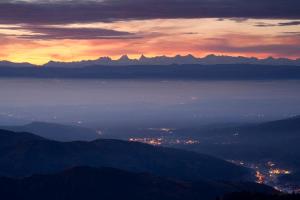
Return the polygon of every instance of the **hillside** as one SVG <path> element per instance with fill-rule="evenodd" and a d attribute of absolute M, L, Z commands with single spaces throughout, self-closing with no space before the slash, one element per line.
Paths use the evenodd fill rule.
<path fill-rule="evenodd" d="M 300 151 L 299 147 L 300 141 L 300 116 L 296 116 L 291 118 L 255 124 L 222 128 L 214 128 L 210 127 L 196 132 L 193 136 L 202 141 L 201 138 L 210 136 L 210 140 L 204 142 L 200 145 L 179 146 L 175 146 L 203 153 L 208 153 L 225 159 L 242 160 L 249 160 L 257 162 L 260 160 L 273 160 L 295 169 L 299 169 L 300 165 Z"/>
<path fill-rule="evenodd" d="M 0 178 L 0 190 L 1 198 L 13 200 L 25 199 L 36 200 L 40 199 L 49 200 L 56 200 L 71 199 L 75 200 L 112 199 L 150 200 L 195 200 L 200 198 L 203 200 L 215 199 L 217 196 L 221 196 L 227 193 L 248 191 L 255 192 L 263 192 L 269 194 L 277 192 L 266 186 L 250 183 L 213 182 L 211 181 L 186 182 L 163 178 L 143 173 L 132 173 L 120 170 L 109 168 L 103 168 L 99 169 L 87 167 L 76 167 L 56 174 L 46 175 L 35 175 L 27 178 L 19 179 Z"/>
<path fill-rule="evenodd" d="M 32 122 L 32 123 L 21 126 L 4 126 L 0 127 L 2 129 L 9 130 L 17 132 L 30 132 L 45 138 L 53 140 L 65 142 L 74 141 L 90 141 L 94 140 L 99 139 L 99 135 L 95 131 L 88 128 L 81 127 L 77 126 L 73 126 L 57 124 L 53 123 L 37 122 Z"/>
<path fill-rule="evenodd" d="M 291 118 L 279 120 L 268 122 L 263 123 L 256 125 L 248 127 L 241 127 L 241 130 L 256 132 L 276 133 L 285 132 L 286 134 L 298 132 L 299 134 L 300 130 L 300 116 L 296 116 Z"/>
<path fill-rule="evenodd" d="M 237 192 L 239 193 L 234 193 L 226 195 L 223 198 L 223 200 L 261 200 L 298 200 L 300 199 L 300 195 L 298 194 L 272 194 L 274 195 L 266 194 L 257 193 L 241 192 Z"/>
<path fill-rule="evenodd" d="M 249 174 L 248 170 L 219 159 L 205 155 L 187 151 L 168 148 L 150 146 L 145 144 L 114 140 L 97 140 L 90 142 L 58 142 L 45 139 L 26 133 L 17 133 L 0 130 L 0 175 L 13 176 L 26 176 L 37 173 L 46 173 L 58 171 L 75 166 L 112 167 L 137 172 L 147 172 L 162 176 L 171 177 L 188 180 L 208 179 L 221 180 L 240 180 Z"/>

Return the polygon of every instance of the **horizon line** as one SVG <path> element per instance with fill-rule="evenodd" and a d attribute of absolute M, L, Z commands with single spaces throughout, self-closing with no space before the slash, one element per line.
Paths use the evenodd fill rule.
<path fill-rule="evenodd" d="M 69 61 L 49 60 L 42 64 L 36 64 L 29 62 L 23 61 L 25 62 L 15 62 L 11 60 L 0 60 L 0 64 L 2 62 L 6 62 L 14 64 L 29 64 L 35 66 L 42 67 L 52 62 L 55 63 L 65 63 L 67 64 L 84 62 L 95 61 L 105 58 L 109 59 L 112 61 L 119 61 L 123 58 L 127 58 L 131 61 L 141 61 L 142 58 L 151 59 L 153 59 L 163 57 L 171 59 L 173 58 L 180 57 L 188 57 L 188 56 L 192 57 L 196 59 L 203 59 L 207 58 L 211 56 L 220 57 L 243 58 L 248 59 L 257 59 L 258 61 L 262 60 L 271 59 L 279 60 L 280 59 L 285 59 L 291 61 L 296 61 L 300 60 L 300 57 L 296 58 L 281 57 L 271 56 L 259 57 L 251 56 L 235 55 L 237 56 L 225 54 L 207 54 L 201 57 L 196 56 L 190 53 L 188 54 L 179 54 L 172 56 L 164 55 L 148 56 L 144 54 L 139 54 L 139 56 L 133 56 L 129 54 L 125 54 L 117 56 L 101 56 L 97 58 L 93 59 L 89 59 L 77 60 Z"/>

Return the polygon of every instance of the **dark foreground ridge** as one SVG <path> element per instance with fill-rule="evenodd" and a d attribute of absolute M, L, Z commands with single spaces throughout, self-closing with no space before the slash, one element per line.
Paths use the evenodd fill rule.
<path fill-rule="evenodd" d="M 26 133 L 17 133 L 9 131 L 0 130 L 0 175 L 5 176 L 27 176 L 38 173 L 52 173 L 76 166 L 107 167 L 117 168 L 134 172 L 145 172 L 152 173 L 159 176 L 171 177 L 186 180 L 200 180 L 204 179 L 215 180 L 242 180 L 249 175 L 249 170 L 210 156 L 182 150 L 160 147 L 156 147 L 139 143 L 115 140 L 97 140 L 90 142 L 59 142 L 48 140 L 32 134 Z"/>
<path fill-rule="evenodd" d="M 99 169 L 87 167 L 76 167 L 56 174 L 48 175 L 36 175 L 26 178 L 20 179 L 0 178 L 0 190 L 1 198 L 13 200 L 25 199 L 36 200 L 62 200 L 73 199 L 71 200 L 116 199 L 145 200 L 194 200 L 198 199 L 207 200 L 212 200 L 231 192 L 259 192 L 269 194 L 278 193 L 272 189 L 266 186 L 253 183 L 241 183 L 204 181 L 190 182 L 173 180 L 142 173 L 133 173 L 110 168 L 103 168 Z"/>
<path fill-rule="evenodd" d="M 228 194 L 223 197 L 222 200 L 300 200 L 300 195 L 298 194 L 272 194 L 274 195 L 259 193 L 240 192 L 236 193 L 237 192 L 229 194 Z"/>

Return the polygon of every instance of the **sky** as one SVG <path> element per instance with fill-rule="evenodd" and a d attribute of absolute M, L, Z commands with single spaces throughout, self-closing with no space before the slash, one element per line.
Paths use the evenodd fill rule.
<path fill-rule="evenodd" d="M 25 1 L 1 0 L 0 5 L 0 60 L 6 60 L 14 62 L 29 62 L 35 64 L 44 64 L 51 60 L 68 62 L 95 59 L 105 56 L 109 56 L 115 59 L 126 53 L 131 58 L 138 58 L 143 54 L 149 57 L 164 55 L 171 56 L 192 54 L 197 57 L 201 57 L 211 54 L 265 58 L 270 56 L 275 57 L 284 57 L 293 59 L 300 58 L 300 0 L 294 0 L 162 0 L 73 0 L 69 1 L 57 0 L 29 0 Z"/>

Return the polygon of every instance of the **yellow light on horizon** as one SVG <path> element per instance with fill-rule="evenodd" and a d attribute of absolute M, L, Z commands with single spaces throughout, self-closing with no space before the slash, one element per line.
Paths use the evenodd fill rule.
<path fill-rule="evenodd" d="M 28 62 L 40 65 L 47 63 L 51 60 L 56 61 L 66 62 L 86 60 L 94 60 L 100 57 L 108 56 L 115 60 L 126 53 L 131 59 L 137 59 L 143 54 L 148 57 L 152 57 L 164 55 L 171 56 L 192 54 L 197 57 L 203 57 L 209 54 L 265 58 L 270 56 L 277 57 L 282 57 L 297 58 L 297 54 L 291 55 L 284 52 L 280 53 L 276 53 L 259 51 L 238 51 L 239 48 L 256 46 L 257 45 L 300 45 L 300 41 L 288 35 L 282 36 L 286 32 L 299 32 L 299 26 L 282 26 L 260 27 L 254 26 L 258 23 L 276 24 L 282 22 L 286 22 L 289 20 L 262 20 L 252 19 L 241 22 L 236 22 L 232 20 L 202 19 L 159 19 L 155 20 L 142 20 L 122 21 L 110 23 L 66 24 L 68 25 L 53 25 L 53 27 L 78 28 L 98 28 L 129 32 L 141 37 L 129 39 L 111 39 L 59 40 L 27 39 L 21 38 L 22 34 L 37 34 L 31 32 L 21 25 L 0 25 L 0 60 L 6 60 L 16 62 Z M 235 47 L 238 50 L 228 50 L 222 47 L 226 42 L 226 45 Z"/>

